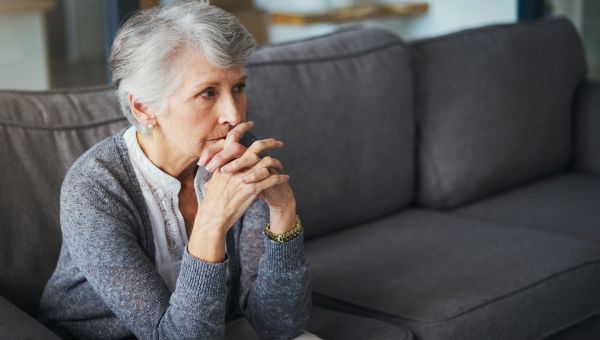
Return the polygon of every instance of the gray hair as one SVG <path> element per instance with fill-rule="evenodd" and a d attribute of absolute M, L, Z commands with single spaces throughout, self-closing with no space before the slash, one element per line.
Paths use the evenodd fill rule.
<path fill-rule="evenodd" d="M 132 112 L 128 98 L 130 94 L 140 103 L 145 104 L 160 115 L 166 110 L 166 101 L 179 85 L 181 72 L 177 67 L 176 59 L 184 52 L 191 49 L 198 51 L 214 66 L 224 68 L 243 65 L 256 46 L 255 40 L 237 18 L 230 13 L 211 5 L 205 0 L 187 1 L 139 12 L 132 16 L 121 28 L 115 38 L 110 57 L 113 84 L 117 87 L 121 107 L 128 120 L 143 134 L 149 134 L 149 129 L 137 121 Z"/>

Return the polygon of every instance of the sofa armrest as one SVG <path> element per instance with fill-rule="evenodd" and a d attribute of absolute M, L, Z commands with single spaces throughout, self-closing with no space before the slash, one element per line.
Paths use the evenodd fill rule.
<path fill-rule="evenodd" d="M 33 318 L 0 295 L 0 334 L 2 338 L 11 339 L 54 339 L 59 340 L 60 338 L 38 321 Z"/>
<path fill-rule="evenodd" d="M 594 81 L 587 81 L 581 87 L 577 93 L 575 100 L 575 142 L 574 165 L 574 170 L 589 173 L 600 176 L 600 82 Z"/>

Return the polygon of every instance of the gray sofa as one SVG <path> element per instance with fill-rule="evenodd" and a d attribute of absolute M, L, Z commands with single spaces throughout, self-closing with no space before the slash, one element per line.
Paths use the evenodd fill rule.
<path fill-rule="evenodd" d="M 305 41 L 263 47 L 254 54 L 248 64 L 249 117 L 257 122 L 254 135 L 281 138 L 286 144 L 285 152 L 274 152 L 291 175 L 306 233 L 306 248 L 313 280 L 313 315 L 307 329 L 327 339 L 587 339 L 600 333 L 600 84 L 585 80 L 586 64 L 580 40 L 572 25 L 562 18 L 529 23 L 489 26 L 407 44 L 387 31 L 356 27 Z M 0 91 L 0 187 L 0 327 L 0 338 L 52 338 L 52 333 L 35 320 L 36 305 L 44 285 L 53 270 L 61 243 L 58 219 L 58 193 L 63 176 L 75 159 L 93 144 L 127 126 L 112 88 L 43 92 Z M 228 324 L 227 339 L 254 339 L 246 320 L 239 319 Z"/>

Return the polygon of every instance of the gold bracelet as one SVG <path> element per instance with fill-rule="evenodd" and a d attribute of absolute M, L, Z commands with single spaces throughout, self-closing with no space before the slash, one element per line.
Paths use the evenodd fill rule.
<path fill-rule="evenodd" d="M 283 243 L 288 241 L 294 238 L 299 235 L 302 230 L 302 226 L 298 215 L 296 215 L 296 223 L 294 227 L 290 230 L 282 234 L 274 234 L 270 229 L 270 223 L 267 223 L 264 228 L 264 232 L 266 236 L 270 239 L 279 243 Z"/>

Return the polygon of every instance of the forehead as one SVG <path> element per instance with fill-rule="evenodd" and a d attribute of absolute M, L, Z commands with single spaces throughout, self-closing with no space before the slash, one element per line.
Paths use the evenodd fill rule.
<path fill-rule="evenodd" d="M 239 66 L 224 68 L 212 65 L 200 52 L 187 52 L 181 61 L 182 63 L 179 71 L 181 74 L 181 84 L 185 86 L 195 86 L 200 85 L 203 83 L 235 83 L 242 77 L 245 75 L 243 67 Z"/>

